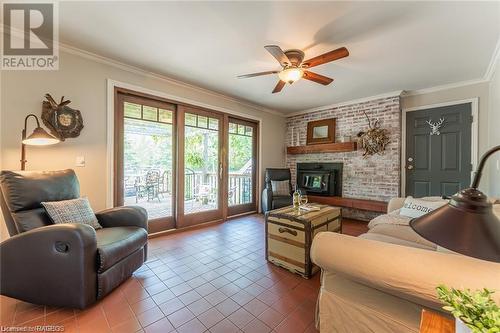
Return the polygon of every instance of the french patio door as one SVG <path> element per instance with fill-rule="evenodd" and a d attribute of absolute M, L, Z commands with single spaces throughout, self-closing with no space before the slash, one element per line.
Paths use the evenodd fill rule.
<path fill-rule="evenodd" d="M 149 232 L 154 233 L 176 228 L 187 227 L 202 223 L 223 220 L 230 216 L 257 211 L 256 183 L 257 179 L 257 146 L 258 128 L 257 123 L 223 113 L 181 104 L 172 103 L 163 99 L 137 93 L 123 89 L 116 89 L 115 94 L 114 206 L 138 205 L 146 209 L 149 217 Z"/>
<path fill-rule="evenodd" d="M 223 118 L 221 114 L 186 106 L 179 106 L 178 110 L 179 150 L 179 171 L 178 175 L 179 195 L 177 221 L 177 227 L 183 227 L 190 226 L 205 222 L 213 221 L 222 219 L 222 190 L 224 171 L 222 153 L 224 145 L 223 134 Z"/>
<path fill-rule="evenodd" d="M 176 106 L 163 101 L 131 95 L 126 93 L 116 93 L 115 125 L 115 189 L 114 198 L 115 206 L 128 205 L 139 205 L 147 210 L 149 218 L 149 232 L 153 233 L 175 228 L 176 204 Z"/>

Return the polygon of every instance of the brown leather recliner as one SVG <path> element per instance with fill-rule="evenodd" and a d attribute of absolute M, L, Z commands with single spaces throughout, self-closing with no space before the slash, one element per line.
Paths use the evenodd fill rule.
<path fill-rule="evenodd" d="M 147 254 L 147 212 L 141 207 L 118 207 L 96 213 L 97 219 L 103 228 L 96 230 L 89 225 L 79 224 L 53 224 L 40 202 L 74 199 L 80 197 L 78 180 L 73 170 L 49 171 L 48 172 L 4 171 L 0 172 L 0 204 L 9 233 L 11 237 L 0 244 L 0 294 L 37 304 L 78 308 L 84 308 L 102 298 L 129 277 L 145 262 Z"/>

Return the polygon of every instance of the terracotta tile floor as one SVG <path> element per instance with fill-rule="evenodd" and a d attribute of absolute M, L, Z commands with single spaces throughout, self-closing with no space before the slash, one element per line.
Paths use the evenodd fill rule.
<path fill-rule="evenodd" d="M 1 315 L 0 320 L 1 326 L 63 325 L 66 332 L 163 332 L 184 332 L 188 333 L 207 332 L 287 332 L 316 332 L 314 325 L 315 304 L 320 284 L 318 273 L 309 281 L 265 261 L 265 235 L 262 215 L 253 215 L 248 217 L 238 218 L 219 225 L 152 239 L 149 242 L 149 261 L 127 281 L 98 303 L 83 311 L 35 305 L 0 296 Z M 344 233 L 358 234 L 367 227 L 345 221 Z"/>

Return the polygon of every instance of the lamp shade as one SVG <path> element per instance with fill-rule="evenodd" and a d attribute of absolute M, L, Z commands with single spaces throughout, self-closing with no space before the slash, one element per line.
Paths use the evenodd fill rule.
<path fill-rule="evenodd" d="M 462 254 L 480 259 L 496 262 L 500 262 L 500 221 L 493 212 L 492 204 L 487 201 L 487 197 L 480 191 L 474 188 L 468 188 L 459 192 L 453 196 L 448 204 L 418 218 L 414 219 L 410 222 L 410 226 L 421 236 L 430 241 L 449 250 Z"/>
<path fill-rule="evenodd" d="M 50 145 L 55 144 L 59 142 L 59 139 L 56 138 L 48 133 L 42 128 L 38 126 L 34 129 L 33 133 L 23 140 L 22 141 L 23 144 L 28 145 L 35 145 L 39 146 Z"/>

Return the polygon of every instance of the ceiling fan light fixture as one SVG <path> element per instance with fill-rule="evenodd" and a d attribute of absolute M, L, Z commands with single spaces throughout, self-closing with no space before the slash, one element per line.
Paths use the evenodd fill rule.
<path fill-rule="evenodd" d="M 311 68 L 349 56 L 348 50 L 344 47 L 339 48 L 304 61 L 304 52 L 297 49 L 291 49 L 284 52 L 278 45 L 268 45 L 264 47 L 279 63 L 282 67 L 281 71 L 270 71 L 239 75 L 238 78 L 248 78 L 265 75 L 278 74 L 280 80 L 277 83 L 272 92 L 273 94 L 281 92 L 286 83 L 292 84 L 302 78 L 326 86 L 333 82 L 334 79 L 318 74 L 309 70 Z"/>
<path fill-rule="evenodd" d="M 284 82 L 292 83 L 297 81 L 298 80 L 303 77 L 304 73 L 304 70 L 300 68 L 294 67 L 293 68 L 289 68 L 285 69 L 278 74 L 279 78 Z"/>

